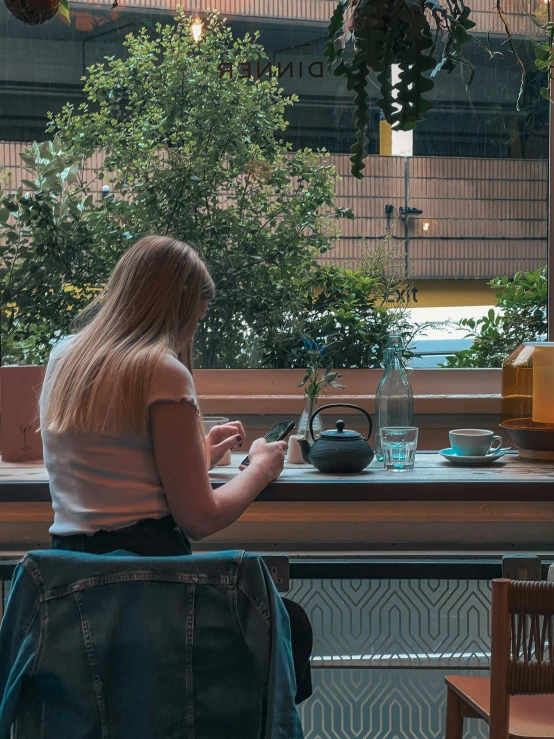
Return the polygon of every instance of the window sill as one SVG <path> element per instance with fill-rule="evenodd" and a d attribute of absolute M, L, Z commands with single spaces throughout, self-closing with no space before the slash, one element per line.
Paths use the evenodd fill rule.
<path fill-rule="evenodd" d="M 304 375 L 303 370 L 196 370 L 195 377 L 200 404 L 205 414 L 263 415 L 298 414 L 302 404 L 303 390 L 298 386 Z M 414 393 L 414 412 L 419 415 L 455 414 L 466 415 L 500 414 L 501 371 L 496 369 L 474 370 L 460 370 L 438 369 L 434 370 L 413 370 L 409 376 Z M 345 385 L 345 390 L 334 390 L 320 400 L 325 403 L 345 403 L 361 405 L 372 414 L 375 410 L 375 393 L 383 370 L 360 370 L 342 370 L 341 383 Z"/>

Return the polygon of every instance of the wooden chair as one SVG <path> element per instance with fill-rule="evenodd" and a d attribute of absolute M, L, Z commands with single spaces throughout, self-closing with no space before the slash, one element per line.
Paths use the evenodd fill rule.
<path fill-rule="evenodd" d="M 447 702 L 446 739 L 463 739 L 463 718 L 480 718 L 489 723 L 489 739 L 539 739 L 554 738 L 554 582 L 527 582 L 498 579 L 492 582 L 491 637 L 491 661 L 490 678 L 484 677 L 447 676 Z"/>

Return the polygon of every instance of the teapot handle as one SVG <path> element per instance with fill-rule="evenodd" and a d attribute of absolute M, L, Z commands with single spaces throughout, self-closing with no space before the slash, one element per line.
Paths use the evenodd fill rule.
<path fill-rule="evenodd" d="M 373 427 L 373 422 L 368 412 L 364 409 L 358 406 L 350 404 L 343 404 L 340 403 L 336 404 L 331 404 L 320 407 L 313 413 L 309 423 L 309 429 L 312 442 L 315 441 L 313 430 L 313 423 L 318 414 L 325 410 L 333 408 L 349 408 L 360 412 L 365 415 L 368 421 L 369 431 L 365 441 L 368 441 L 371 435 Z"/>

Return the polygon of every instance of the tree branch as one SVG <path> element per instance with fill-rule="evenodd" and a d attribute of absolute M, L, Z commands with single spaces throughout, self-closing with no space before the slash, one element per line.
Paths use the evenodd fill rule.
<path fill-rule="evenodd" d="M 501 0 L 496 0 L 496 9 L 506 33 L 510 49 L 521 71 L 521 79 L 519 92 L 516 107 L 519 112 L 522 108 L 523 100 L 527 75 L 524 63 L 519 56 L 514 44 L 510 28 L 506 20 L 501 4 Z"/>

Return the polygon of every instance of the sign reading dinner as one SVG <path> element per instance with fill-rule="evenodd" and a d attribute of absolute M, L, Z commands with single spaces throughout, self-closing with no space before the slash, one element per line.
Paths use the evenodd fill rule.
<path fill-rule="evenodd" d="M 235 65 L 229 62 L 221 63 L 218 66 L 219 74 L 220 78 L 237 76 L 248 79 L 252 78 L 257 79 L 264 77 L 291 78 L 322 78 L 324 75 L 324 63 L 321 61 L 306 61 L 270 62 L 264 60 L 256 62 L 247 62 Z"/>

